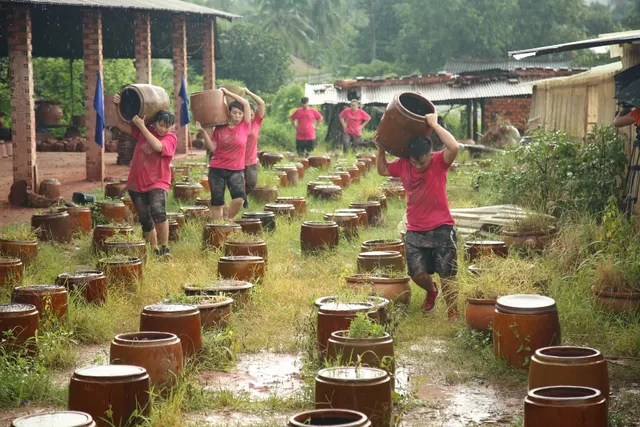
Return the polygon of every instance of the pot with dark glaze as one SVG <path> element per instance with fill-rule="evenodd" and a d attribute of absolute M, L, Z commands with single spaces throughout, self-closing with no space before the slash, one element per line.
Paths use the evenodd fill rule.
<path fill-rule="evenodd" d="M 364 229 L 369 228 L 369 223 L 367 211 L 365 209 L 353 208 L 342 208 L 334 210 L 337 213 L 355 213 L 358 217 L 358 227 Z"/>
<path fill-rule="evenodd" d="M 265 274 L 265 262 L 263 258 L 258 256 L 222 256 L 218 263 L 218 274 L 223 279 L 231 279 L 251 282 L 253 283 L 262 279 Z"/>
<path fill-rule="evenodd" d="M 224 243 L 224 252 L 225 256 L 258 256 L 263 258 L 266 264 L 268 260 L 268 249 L 266 241 L 259 239 L 261 240 L 250 241 L 228 240 Z"/>
<path fill-rule="evenodd" d="M 203 243 L 205 248 L 214 249 L 219 249 L 223 247 L 225 241 L 229 235 L 235 232 L 241 232 L 242 229 L 240 225 L 233 223 L 226 223 L 224 224 L 207 224 L 203 231 Z"/>
<path fill-rule="evenodd" d="M 262 221 L 258 218 L 237 218 L 230 221 L 241 226 L 243 233 L 257 235 L 262 235 Z"/>
<path fill-rule="evenodd" d="M 294 206 L 295 210 L 295 215 L 299 216 L 307 213 L 306 203 L 306 199 L 303 197 L 284 197 L 280 196 L 276 198 L 275 203 L 280 204 L 290 204 Z"/>
<path fill-rule="evenodd" d="M 55 212 L 53 213 L 36 213 L 31 218 L 31 223 L 32 229 L 34 229 L 39 240 L 44 241 L 51 241 L 61 243 L 71 243 L 73 231 L 71 218 L 67 212 Z"/>
<path fill-rule="evenodd" d="M 374 240 L 368 240 L 363 242 L 361 246 L 360 252 L 383 251 L 396 251 L 400 252 L 404 259 L 405 255 L 405 247 L 404 242 L 400 239 L 376 239 Z"/>
<path fill-rule="evenodd" d="M 490 331 L 494 320 L 496 299 L 467 298 L 465 306 L 465 319 L 467 326 L 471 329 L 479 331 Z"/>
<path fill-rule="evenodd" d="M 19 258 L 15 257 L 0 257 L 0 287 L 7 286 L 19 285 L 22 281 L 24 270 L 24 266 L 22 262 Z"/>
<path fill-rule="evenodd" d="M 209 207 L 203 206 L 184 206 L 180 208 L 183 213 L 185 217 L 185 222 L 206 223 L 210 218 L 210 211 Z"/>
<path fill-rule="evenodd" d="M 184 356 L 188 357 L 198 352 L 202 347 L 201 320 L 199 311 L 195 306 L 182 304 L 154 304 L 144 307 L 140 317 L 140 331 L 151 332 L 155 331 L 175 334 L 180 340 Z"/>
<path fill-rule="evenodd" d="M 362 252 L 358 255 L 357 262 L 357 267 L 358 273 L 366 273 L 378 270 L 388 270 L 400 272 L 405 271 L 405 264 L 402 255 L 397 251 L 372 251 L 368 252 Z"/>
<path fill-rule="evenodd" d="M 268 231 L 272 232 L 276 230 L 276 226 L 275 215 L 273 212 L 244 212 L 242 218 L 247 218 L 260 219 L 262 223 L 262 227 L 263 231 Z"/>
<path fill-rule="evenodd" d="M 68 294 L 65 287 L 57 285 L 29 285 L 14 288 L 12 296 L 12 302 L 18 304 L 29 304 L 35 306 L 38 311 L 41 318 L 52 315 L 62 320 L 66 318 L 68 307 Z"/>
<path fill-rule="evenodd" d="M 0 254 L 6 257 L 13 258 L 19 258 L 25 266 L 35 259 L 38 253 L 39 248 L 37 240 L 28 240 L 24 241 L 18 240 L 0 239 Z"/>
<path fill-rule="evenodd" d="M 334 221 L 304 221 L 301 226 L 300 239 L 302 253 L 312 253 L 321 250 L 334 248 L 338 246 L 339 242 L 339 227 Z"/>
<path fill-rule="evenodd" d="M 126 182 L 111 182 L 104 185 L 105 186 L 104 194 L 106 198 L 116 199 L 120 199 L 125 195 L 126 189 Z"/>
<path fill-rule="evenodd" d="M 133 227 L 126 225 L 97 225 L 93 231 L 93 247 L 95 251 L 100 252 L 104 252 L 104 243 L 107 238 L 112 236 L 118 233 L 123 235 L 132 234 L 133 232 Z"/>
<path fill-rule="evenodd" d="M 223 279 L 212 282 L 210 285 L 204 286 L 198 286 L 187 284 L 180 285 L 187 296 L 200 295 L 229 295 L 233 300 L 234 307 L 240 308 L 244 306 L 250 301 L 253 285 L 251 282 L 228 279 Z"/>
<path fill-rule="evenodd" d="M 352 202 L 349 206 L 350 208 L 365 209 L 367 213 L 367 217 L 370 225 L 374 226 L 379 224 L 383 222 L 383 215 L 381 206 L 379 201 L 367 201 L 365 202 Z"/>
<path fill-rule="evenodd" d="M 127 209 L 124 203 L 120 202 L 108 202 L 98 202 L 96 203 L 100 212 L 104 217 L 108 221 L 112 223 L 125 223 L 127 218 L 127 214 L 126 213 Z"/>
<path fill-rule="evenodd" d="M 598 389 L 574 386 L 556 386 L 554 387 L 544 387 L 530 390 L 524 402 L 524 427 L 569 427 L 608 427 L 608 414 L 607 401 Z"/>
<path fill-rule="evenodd" d="M 371 423 L 366 415 L 359 412 L 343 409 L 323 409 L 319 410 L 311 410 L 296 414 L 290 417 L 286 427 L 309 427 L 320 426 L 343 427 L 371 427 Z"/>
<path fill-rule="evenodd" d="M 508 248 L 504 242 L 500 241 L 490 241 L 467 241 L 464 246 L 466 258 L 470 263 L 482 257 L 495 256 L 506 258 L 508 254 Z"/>
<path fill-rule="evenodd" d="M 34 338 L 40 326 L 39 319 L 39 313 L 35 306 L 28 304 L 22 304 L 13 303 L 9 304 L 0 304 L 0 339 L 8 339 L 4 344 L 8 350 L 24 349 L 26 347 L 31 354 L 35 353 L 36 347 Z M 10 332 L 10 339 L 5 335 Z"/>
<path fill-rule="evenodd" d="M 127 257 L 124 259 L 115 259 L 103 258 L 98 261 L 97 269 L 105 273 L 109 285 L 114 284 L 121 284 L 127 287 L 131 288 L 135 287 L 135 283 L 142 278 L 143 272 L 143 263 L 139 258 L 133 257 Z"/>
<path fill-rule="evenodd" d="M 11 427 L 96 427 L 96 424 L 92 417 L 87 413 L 75 411 L 60 411 L 49 413 L 23 416 L 12 421 Z"/>
<path fill-rule="evenodd" d="M 350 240 L 358 236 L 358 227 L 359 219 L 357 214 L 353 213 L 341 213 L 336 212 L 332 213 L 324 214 L 324 221 L 332 221 L 336 223 L 339 227 L 342 233 L 347 240 Z"/>
<path fill-rule="evenodd" d="M 195 200 L 199 194 L 203 191 L 203 186 L 199 183 L 180 183 L 173 186 L 173 198 L 179 201 L 186 202 Z"/>
<path fill-rule="evenodd" d="M 318 310 L 317 323 L 317 343 L 320 354 L 325 354 L 330 336 L 334 332 L 341 330 L 348 330 L 351 323 L 358 313 L 365 313 L 371 318 L 379 321 L 379 315 L 377 310 L 372 303 L 367 302 L 351 303 L 345 303 L 330 302 L 322 304 Z"/>
<path fill-rule="evenodd" d="M 104 253 L 108 255 L 121 255 L 138 258 L 144 263 L 147 261 L 147 248 L 145 240 L 142 238 L 136 241 L 122 242 L 111 242 L 105 241 L 103 245 Z"/>
<path fill-rule="evenodd" d="M 77 292 L 82 295 L 83 299 L 89 303 L 102 304 L 106 302 L 108 293 L 106 274 L 99 270 L 87 270 L 85 271 L 79 271 L 75 273 L 61 273 L 56 279 L 55 284 L 59 286 L 63 286 L 70 292 Z"/>
<path fill-rule="evenodd" d="M 396 303 L 408 305 L 411 299 L 410 276 L 397 277 L 393 277 L 381 275 L 361 274 L 353 274 L 345 278 L 346 285 L 357 291 L 366 286 L 370 287 L 373 295 L 379 295 L 387 299 Z"/>

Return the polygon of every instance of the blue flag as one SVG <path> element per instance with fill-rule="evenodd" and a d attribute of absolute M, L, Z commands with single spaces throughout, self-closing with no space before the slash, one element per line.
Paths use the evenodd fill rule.
<path fill-rule="evenodd" d="M 104 130 L 105 126 L 104 121 L 104 101 L 102 84 L 100 72 L 97 72 L 97 81 L 94 99 L 94 108 L 96 112 L 96 118 L 95 139 L 96 143 L 101 147 L 103 146 Z"/>
<path fill-rule="evenodd" d="M 190 123 L 189 100 L 189 96 L 187 91 L 187 87 L 184 75 L 183 74 L 179 96 L 181 97 L 180 116 L 180 125 L 183 127 Z"/>

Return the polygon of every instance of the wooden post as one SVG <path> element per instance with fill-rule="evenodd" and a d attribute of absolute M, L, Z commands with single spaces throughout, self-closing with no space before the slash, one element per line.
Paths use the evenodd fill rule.
<path fill-rule="evenodd" d="M 187 153 L 187 145 L 189 134 L 188 126 L 180 126 L 180 107 L 181 99 L 179 95 L 183 75 L 187 81 L 187 41 L 186 22 L 185 17 L 181 15 L 177 15 L 172 18 L 173 29 L 172 33 L 173 39 L 173 62 L 174 84 L 174 102 L 176 117 L 176 132 L 178 139 L 176 154 L 183 154 Z"/>

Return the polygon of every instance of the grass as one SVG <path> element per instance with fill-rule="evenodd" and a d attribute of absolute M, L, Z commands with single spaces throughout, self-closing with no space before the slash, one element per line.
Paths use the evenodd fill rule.
<path fill-rule="evenodd" d="M 372 169 L 359 184 L 344 189 L 342 200 L 323 202 L 307 197 L 307 215 L 302 219 L 289 220 L 277 217 L 277 232 L 263 235 L 270 251 L 266 275 L 261 285 L 255 287 L 252 302 L 232 316 L 228 330 L 207 332 L 204 336 L 205 350 L 198 364 L 190 363 L 178 380 L 178 386 L 168 395 L 155 394 L 148 425 L 181 426 L 186 414 L 228 411 L 264 416 L 264 426 L 283 424 L 270 420 L 281 414 L 290 414 L 312 407 L 313 370 L 307 372 L 308 384 L 297 395 L 257 400 L 249 395 L 225 389 L 204 389 L 197 376 L 204 371 L 232 369 L 237 353 L 267 351 L 310 354 L 315 346 L 315 319 L 312 304 L 317 297 L 339 294 L 345 276 L 356 272 L 356 258 L 363 240 L 399 238 L 397 225 L 404 215 L 404 201 L 389 199 L 384 225 L 361 230 L 359 238 L 352 241 L 342 240 L 335 250 L 308 256 L 301 254 L 299 238 L 301 220 L 322 220 L 324 214 L 348 206 L 350 202 L 364 200 L 387 180 Z M 97 345 L 106 347 L 116 334 L 138 330 L 140 313 L 144 306 L 181 292 L 180 285 L 186 283 L 209 283 L 216 279 L 220 250 L 202 250 L 202 225 L 188 223 L 180 232 L 180 241 L 171 245 L 173 259 L 164 262 L 150 256 L 135 292 L 112 288 L 106 304 L 102 307 L 85 304 L 75 296 L 71 298 L 66 324 L 44 326 L 41 338 L 42 350 L 35 360 L 0 354 L 0 408 L 15 408 L 27 402 L 63 407 L 66 390 L 53 384 L 52 376 L 77 364 L 82 346 Z M 598 227 L 590 217 L 562 218 L 556 244 L 540 256 L 514 259 L 514 265 L 530 263 L 548 276 L 546 292 L 558 302 L 564 344 L 594 346 L 608 356 L 636 358 L 640 357 L 640 319 L 632 316 L 611 316 L 592 307 L 590 298 L 594 277 L 593 253 L 590 248 Z M 526 382 L 526 373 L 510 368 L 494 358 L 488 336 L 469 331 L 462 321 L 447 321 L 443 304 L 439 304 L 435 315 L 425 318 L 420 311 L 425 292 L 411 283 L 412 299 L 405 315 L 395 317 L 394 340 L 400 365 L 410 364 L 412 377 L 449 384 L 483 381 L 520 390 Z M 94 268 L 98 257 L 91 252 L 91 236 L 80 236 L 70 245 L 41 244 L 38 258 L 26 269 L 24 284 L 52 283 L 58 274 L 82 267 Z M 477 206 L 483 202 L 471 187 L 471 166 L 462 166 L 450 173 L 448 187 L 451 207 Z M 638 416 L 637 396 L 622 391 L 613 405 L 614 426 L 632 426 L 633 415 Z M 278 188 L 281 196 L 306 196 L 306 183 L 329 171 L 308 169 L 297 188 Z M 632 383 L 640 372 L 634 368 L 617 366 L 611 369 L 612 384 L 622 386 Z M 470 279 L 460 250 L 459 258 L 460 286 Z M 167 211 L 177 211 L 180 205 L 169 195 Z M 10 289 L 0 289 L 0 302 L 10 301 Z M 250 198 L 250 211 L 262 210 L 263 204 Z M 268 180 L 268 173 L 260 172 L 259 179 Z M 404 405 L 411 412 L 410 394 Z"/>

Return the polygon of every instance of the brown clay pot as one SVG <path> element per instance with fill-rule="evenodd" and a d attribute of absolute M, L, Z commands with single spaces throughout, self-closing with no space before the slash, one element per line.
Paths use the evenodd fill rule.
<path fill-rule="evenodd" d="M 19 258 L 13 257 L 0 257 L 0 287 L 16 285 L 22 283 L 23 274 L 24 270 L 24 266 L 22 262 Z"/>
<path fill-rule="evenodd" d="M 346 285 L 357 290 L 365 286 L 370 286 L 373 295 L 379 295 L 387 299 L 396 303 L 408 305 L 411 299 L 410 276 L 400 277 L 391 277 L 379 275 L 361 274 L 355 274 L 345 277 Z"/>
<path fill-rule="evenodd" d="M 327 156 L 309 156 L 308 158 L 309 166 L 315 168 L 325 168 L 329 166 L 330 164 L 330 158 Z"/>
<path fill-rule="evenodd" d="M 318 176 L 316 179 L 320 181 L 326 181 L 330 182 L 334 185 L 342 188 L 343 184 L 343 181 L 340 175 L 321 175 L 323 176 Z"/>
<path fill-rule="evenodd" d="M 93 229 L 93 223 L 90 208 L 86 207 L 69 207 L 65 209 L 69 215 L 71 219 L 71 224 L 72 232 L 81 232 L 90 233 Z"/>
<path fill-rule="evenodd" d="M 378 270 L 404 271 L 404 260 L 399 251 L 372 251 L 370 252 L 362 252 L 358 255 L 357 264 L 357 269 L 358 273 L 366 273 Z"/>
<path fill-rule="evenodd" d="M 273 212 L 244 212 L 242 218 L 259 219 L 262 223 L 262 229 L 265 231 L 270 231 L 272 232 L 276 230 L 276 226 L 275 215 Z"/>
<path fill-rule="evenodd" d="M 207 224 L 204 229 L 203 234 L 203 242 L 205 248 L 215 249 L 219 249 L 223 247 L 225 241 L 230 234 L 234 232 L 239 232 L 242 230 L 240 225 L 233 223 L 226 224 Z"/>
<path fill-rule="evenodd" d="M 394 343 L 390 335 L 386 333 L 382 337 L 376 338 L 350 338 L 348 330 L 332 332 L 328 342 L 327 359 L 340 362 L 340 366 L 364 366 L 385 369 L 393 378 L 395 375 L 395 366 Z"/>
<path fill-rule="evenodd" d="M 358 236 L 358 215 L 354 213 L 330 213 L 324 215 L 324 221 L 332 221 L 336 223 L 339 227 L 346 239 L 350 240 Z"/>
<path fill-rule="evenodd" d="M 162 387 L 175 385 L 176 377 L 183 369 L 183 353 L 180 339 L 174 334 L 165 332 L 133 332 L 116 335 L 110 346 L 110 355 L 109 359 L 112 364 L 118 364 L 139 366 L 145 369 L 149 375 L 151 385 Z"/>
<path fill-rule="evenodd" d="M 405 189 L 401 186 L 392 186 L 381 186 L 380 188 L 386 198 L 393 199 L 404 200 L 406 196 Z"/>
<path fill-rule="evenodd" d="M 282 187 L 286 187 L 289 185 L 288 178 L 286 172 L 282 171 L 276 171 L 275 174 L 279 179 L 279 185 Z"/>
<path fill-rule="evenodd" d="M 349 208 L 366 209 L 369 225 L 377 225 L 383 222 L 383 217 L 382 210 L 380 202 L 375 201 L 368 201 L 364 202 L 354 202 L 350 203 Z"/>
<path fill-rule="evenodd" d="M 298 169 L 296 166 L 284 166 L 275 168 L 279 171 L 284 172 L 286 173 L 287 181 L 287 185 L 290 186 L 297 186 L 299 183 L 299 178 L 300 180 Z"/>
<path fill-rule="evenodd" d="M 62 243 L 70 243 L 72 239 L 72 224 L 70 216 L 67 212 L 57 212 L 55 213 L 48 213 L 34 214 L 31 218 L 31 226 L 36 232 L 38 239 L 44 241 L 52 241 Z"/>
<path fill-rule="evenodd" d="M 314 190 L 316 186 L 333 185 L 331 181 L 326 181 L 314 180 L 316 181 L 311 181 L 307 183 L 307 195 L 312 195 L 314 194 Z"/>
<path fill-rule="evenodd" d="M 169 96 L 165 90 L 161 87 L 148 84 L 131 84 L 124 87 L 120 92 L 121 101 L 118 105 L 118 113 L 121 119 L 128 123 L 133 120 L 133 116 L 146 117 L 146 123 L 150 124 L 155 116 L 160 111 L 170 109 L 170 101 Z"/>
<path fill-rule="evenodd" d="M 366 175 L 367 170 L 367 166 L 366 162 L 360 160 L 355 163 L 355 165 L 359 170 L 361 177 L 367 176 Z"/>
<path fill-rule="evenodd" d="M 204 329 L 217 328 L 226 328 L 232 311 L 233 299 L 225 296 L 226 300 L 217 302 L 207 301 L 207 298 L 211 298 L 206 296 L 201 296 L 202 300 L 192 303 L 200 311 L 201 325 Z"/>
<path fill-rule="evenodd" d="M 409 142 L 417 137 L 427 135 L 428 126 L 425 121 L 424 116 L 430 113 L 434 113 L 436 110 L 433 104 L 425 98 L 416 93 L 409 92 L 405 92 L 394 96 L 393 100 L 387 105 L 386 109 L 377 129 L 378 143 L 388 152 L 397 157 L 409 158 L 408 148 Z"/>
<path fill-rule="evenodd" d="M 210 205 L 211 207 L 211 199 L 209 198 L 203 198 L 197 197 L 195 200 L 195 206 L 204 206 L 208 208 Z"/>
<path fill-rule="evenodd" d="M 95 251 L 100 252 L 104 252 L 104 245 L 107 238 L 112 236 L 118 233 L 119 234 L 125 235 L 133 233 L 133 229 L 131 226 L 123 225 L 97 225 L 93 231 L 93 247 Z"/>
<path fill-rule="evenodd" d="M 557 229 L 554 227 L 547 231 L 535 231 L 521 232 L 502 230 L 502 239 L 507 246 L 508 247 L 523 248 L 533 250 L 541 250 L 550 244 L 558 233 Z"/>
<path fill-rule="evenodd" d="M 379 321 L 379 315 L 377 309 L 373 304 L 368 302 L 352 303 L 344 303 L 328 302 L 320 306 L 318 310 L 317 323 L 317 343 L 320 354 L 325 354 L 329 339 L 332 333 L 340 330 L 348 330 L 351 322 L 355 318 L 358 313 L 367 313 L 369 317 Z"/>
<path fill-rule="evenodd" d="M 180 208 L 183 213 L 185 218 L 185 222 L 193 222 L 206 223 L 210 218 L 210 209 L 205 206 L 184 206 Z"/>
<path fill-rule="evenodd" d="M 198 352 L 202 347 L 201 322 L 200 314 L 197 308 L 192 305 L 176 304 L 155 304 L 144 307 L 140 319 L 140 331 L 155 331 L 171 333 L 176 335 L 180 339 L 184 357 L 188 357 Z"/>
<path fill-rule="evenodd" d="M 185 216 L 183 213 L 179 212 L 167 212 L 167 218 L 169 221 L 174 220 L 178 223 L 178 229 L 184 226 L 186 222 L 185 220 Z"/>
<path fill-rule="evenodd" d="M 97 204 L 101 213 L 109 222 L 116 223 L 122 223 L 126 222 L 126 206 L 121 202 L 98 202 Z"/>
<path fill-rule="evenodd" d="M 266 263 L 268 260 L 268 250 L 266 241 L 262 240 L 256 241 L 245 241 L 227 240 L 224 244 L 224 252 L 225 256 L 255 256 L 262 257 Z"/>
<path fill-rule="evenodd" d="M 185 284 L 181 286 L 187 296 L 200 295 L 229 295 L 233 300 L 233 305 L 238 308 L 244 307 L 250 300 L 253 284 L 249 282 L 243 281 L 226 279 L 212 282 L 210 285 L 204 286 L 196 286 Z"/>
<path fill-rule="evenodd" d="M 89 303 L 102 304 L 106 302 L 108 293 L 107 286 L 107 279 L 103 272 L 98 270 L 91 270 L 89 271 L 79 271 L 75 273 L 61 273 L 56 279 L 55 284 L 59 286 L 64 286 L 68 291 L 81 293 L 85 301 Z"/>
<path fill-rule="evenodd" d="M 361 228 L 365 228 L 365 229 L 369 227 L 369 223 L 367 211 L 365 209 L 353 208 L 343 208 L 339 209 L 335 209 L 335 213 L 352 213 L 358 215 L 358 227 Z"/>
<path fill-rule="evenodd" d="M 267 203 L 274 203 L 278 195 L 278 188 L 274 186 L 257 186 L 251 191 L 250 196 L 255 199 Z"/>
<path fill-rule="evenodd" d="M 38 240 L 24 241 L 0 239 L 0 254 L 6 257 L 15 258 L 19 258 L 25 266 L 36 257 L 38 253 Z M 0 262 L 0 273 L 2 268 Z"/>
<path fill-rule="evenodd" d="M 203 127 L 209 127 L 227 124 L 229 120 L 227 103 L 223 92 L 219 89 L 212 89 L 190 94 L 190 105 L 194 120 L 200 122 Z"/>
<path fill-rule="evenodd" d="M 341 186 L 345 188 L 350 186 L 352 182 L 351 175 L 348 171 L 341 171 L 336 173 L 341 177 L 342 184 Z"/>
<path fill-rule="evenodd" d="M 296 163 L 295 165 L 298 172 L 298 176 L 299 180 L 303 179 L 305 174 L 305 166 L 301 163 Z"/>
<path fill-rule="evenodd" d="M 322 369 L 318 372 L 315 382 L 315 391 L 316 409 L 342 408 L 362 412 L 370 419 L 372 427 L 388 427 L 391 422 L 393 409 L 391 379 L 386 371 L 377 368 L 365 367 L 335 367 Z"/>
<path fill-rule="evenodd" d="M 493 323 L 495 312 L 496 299 L 482 299 L 470 298 L 466 300 L 465 319 L 467 326 L 471 329 L 479 331 L 489 331 Z"/>
<path fill-rule="evenodd" d="M 350 175 L 351 179 L 352 184 L 356 184 L 360 182 L 361 175 L 361 171 L 360 170 L 357 166 L 353 165 L 352 166 L 348 166 L 347 171 Z"/>
<path fill-rule="evenodd" d="M 124 365 L 106 365 L 80 369 L 77 369 L 72 376 L 69 385 L 69 409 L 87 413 L 93 417 L 98 427 L 106 427 L 116 425 L 127 425 L 130 418 L 135 413 L 145 416 L 149 414 L 150 408 L 149 402 L 150 382 L 149 376 L 144 368 L 138 366 Z"/>
<path fill-rule="evenodd" d="M 275 203 L 290 204 L 294 206 L 296 215 L 303 215 L 307 213 L 306 204 L 306 199 L 303 197 L 282 197 L 280 196 L 276 198 Z"/>
<path fill-rule="evenodd" d="M 481 257 L 496 256 L 506 258 L 508 254 L 508 249 L 504 242 L 498 241 L 467 241 L 465 244 L 465 252 L 468 262 L 473 262 Z"/>
<path fill-rule="evenodd" d="M 301 246 L 301 251 L 304 253 L 311 253 L 320 250 L 329 249 L 337 247 L 339 243 L 339 227 L 334 221 L 304 221 L 301 226 L 300 238 Z"/>
<path fill-rule="evenodd" d="M 13 288 L 12 303 L 23 304 L 29 304 L 35 306 L 39 313 L 41 318 L 52 315 L 60 319 L 65 319 L 67 314 L 68 304 L 68 295 L 67 291 L 64 287 L 56 285 L 31 285 Z"/>
<path fill-rule="evenodd" d="M 530 363 L 528 386 L 529 390 L 544 387 L 564 385 L 590 387 L 599 390 L 604 398 L 609 399 L 610 389 L 607 362 L 599 351 L 591 348 L 581 347 L 558 346 L 538 349 L 532 357 Z"/>
<path fill-rule="evenodd" d="M 129 222 L 133 224 L 137 222 L 138 220 L 138 216 L 133 201 L 128 197 L 122 199 L 126 209 L 125 210 L 125 214 L 128 219 L 129 217 Z"/>
<path fill-rule="evenodd" d="M 241 226 L 243 233 L 249 234 L 258 235 L 262 234 L 262 221 L 258 218 L 240 218 L 238 219 L 233 219 L 232 222 L 237 224 Z"/>
<path fill-rule="evenodd" d="M 198 195 L 203 191 L 203 186 L 198 183 L 182 183 L 180 184 L 175 184 L 173 187 L 173 195 L 174 199 L 184 202 L 195 200 Z"/>
<path fill-rule="evenodd" d="M 112 182 L 106 184 L 104 192 L 105 197 L 114 199 L 118 199 L 122 198 L 125 194 L 126 188 L 126 182 Z"/>
<path fill-rule="evenodd" d="M 594 290 L 594 303 L 602 309 L 615 314 L 619 314 L 627 312 L 636 313 L 640 313 L 640 292 L 619 292 L 609 289 L 603 290 Z"/>
<path fill-rule="evenodd" d="M 222 256 L 218 263 L 218 274 L 223 279 L 234 279 L 236 280 L 252 282 L 261 280 L 265 274 L 265 262 L 263 258 L 258 256 Z"/>
<path fill-rule="evenodd" d="M 571 426 L 590 427 L 608 427 L 608 415 L 607 400 L 597 389 L 565 385 L 561 386 L 537 388 L 529 391 L 524 403 L 524 427 L 536 427 L 540 426 L 557 427 Z"/>
<path fill-rule="evenodd" d="M 302 164 L 305 170 L 310 168 L 310 164 L 309 160 L 305 158 L 303 158 L 296 160 L 301 164 Z"/>
<path fill-rule="evenodd" d="M 404 259 L 405 256 L 405 247 L 404 242 L 400 239 L 378 239 L 365 241 L 361 244 L 360 252 L 383 251 L 396 251 L 400 252 Z"/>
<path fill-rule="evenodd" d="M 11 338 L 4 344 L 8 350 L 24 349 L 25 345 L 31 352 L 35 352 L 35 341 L 32 340 L 39 329 L 39 314 L 35 306 L 27 304 L 13 304 L 0 304 L 0 335 L 1 339 L 6 339 L 5 333 L 11 331 Z"/>
<path fill-rule="evenodd" d="M 308 427 L 321 426 L 344 427 L 370 427 L 371 423 L 366 415 L 359 412 L 343 409 L 323 409 L 319 410 L 313 410 L 307 411 L 291 416 L 288 421 L 287 427 Z"/>
<path fill-rule="evenodd" d="M 399 177 L 393 177 L 389 176 L 388 175 L 387 180 L 388 185 L 395 186 L 402 186 L 402 179 Z"/>
<path fill-rule="evenodd" d="M 147 260 L 147 249 L 145 239 L 141 239 L 134 242 L 110 242 L 106 241 L 103 245 L 105 254 L 110 255 L 122 255 L 139 258 L 144 264 Z"/>
<path fill-rule="evenodd" d="M 377 312 L 377 318 L 381 324 L 386 324 L 388 320 L 388 315 L 387 310 L 390 303 L 388 299 L 382 297 L 374 296 L 369 296 L 365 303 L 370 303 Z M 322 305 L 335 302 L 336 298 L 335 296 L 326 296 L 317 298 L 314 302 L 315 309 L 319 309 Z"/>
<path fill-rule="evenodd" d="M 180 227 L 178 222 L 174 220 L 168 220 L 169 230 L 169 241 L 174 242 L 176 242 L 180 240 L 179 231 Z"/>
<path fill-rule="evenodd" d="M 96 424 L 90 415 L 82 412 L 74 411 L 60 411 L 50 413 L 35 415 L 27 415 L 13 420 L 11 427 L 30 427 L 45 426 L 68 427 L 96 427 Z"/>
<path fill-rule="evenodd" d="M 386 210 L 388 206 L 387 204 L 387 200 L 386 195 L 383 194 L 379 195 L 372 195 L 368 197 L 368 201 L 376 201 L 380 203 L 381 209 Z"/>
<path fill-rule="evenodd" d="M 202 185 L 203 189 L 203 191 L 208 192 L 210 192 L 210 186 L 208 178 L 208 176 L 205 176 L 200 179 L 200 184 Z"/>
<path fill-rule="evenodd" d="M 279 153 L 263 153 L 263 154 L 260 159 L 261 166 L 270 167 L 280 162 L 284 159 L 283 155 Z"/>
<path fill-rule="evenodd" d="M 377 156 L 375 153 L 366 152 L 364 153 L 358 153 L 356 154 L 356 158 L 360 160 L 364 160 L 368 159 L 371 160 L 375 163 Z"/>
<path fill-rule="evenodd" d="M 497 298 L 493 327 L 493 347 L 496 357 L 505 359 L 507 363 L 514 367 L 519 368 L 527 367 L 529 359 L 539 348 L 560 345 L 561 339 L 560 326 L 555 301 L 548 297 L 537 295 L 511 295 Z"/>
<path fill-rule="evenodd" d="M 273 212 L 276 216 L 285 217 L 291 219 L 295 217 L 295 207 L 293 204 L 279 203 L 275 203 L 271 204 L 267 204 L 263 207 L 265 212 Z"/>
<path fill-rule="evenodd" d="M 40 184 L 38 193 L 43 196 L 50 200 L 54 200 L 60 197 L 61 183 L 56 179 L 45 179 Z"/>
<path fill-rule="evenodd" d="M 142 278 L 143 272 L 143 263 L 139 258 L 129 257 L 126 261 L 116 260 L 111 260 L 107 258 L 100 259 L 97 266 L 98 270 L 103 271 L 107 279 L 108 284 L 113 284 L 120 283 L 128 287 L 134 286 L 136 282 Z"/>
<path fill-rule="evenodd" d="M 313 188 L 312 195 L 321 200 L 336 200 L 342 198 L 342 191 L 341 187 L 334 185 L 317 185 Z"/>

